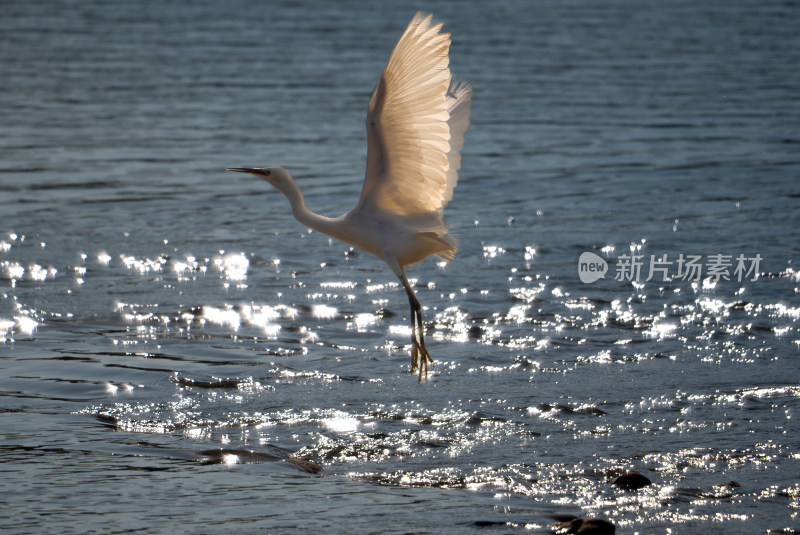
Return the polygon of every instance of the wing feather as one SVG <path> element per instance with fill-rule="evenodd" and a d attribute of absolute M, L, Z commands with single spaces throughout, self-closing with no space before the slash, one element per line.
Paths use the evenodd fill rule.
<path fill-rule="evenodd" d="M 432 24 L 432 14 L 423 17 L 417 12 L 395 47 L 381 77 L 372 94 L 367 115 L 368 155 L 364 186 L 356 210 L 378 210 L 405 217 L 406 222 L 416 218 L 426 229 L 447 233 L 441 218 L 441 210 L 451 198 L 461 160 L 457 153 L 462 146 L 469 115 L 469 84 L 462 84 L 453 89 L 449 69 L 450 34 L 441 32 L 442 24 Z M 451 122 L 455 114 L 458 135 L 453 137 Z"/>
<path fill-rule="evenodd" d="M 443 198 L 445 206 L 452 198 L 453 191 L 457 183 L 458 171 L 461 166 L 461 157 L 460 153 L 464 144 L 464 137 L 469 124 L 472 87 L 472 83 L 461 80 L 457 82 L 451 81 L 447 94 L 448 109 L 449 115 L 448 123 L 450 134 L 450 149 L 447 154 L 448 166 L 445 189 Z"/>

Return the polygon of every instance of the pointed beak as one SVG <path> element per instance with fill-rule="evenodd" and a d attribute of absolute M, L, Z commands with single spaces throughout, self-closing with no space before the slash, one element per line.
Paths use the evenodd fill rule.
<path fill-rule="evenodd" d="M 238 172 L 247 173 L 262 177 L 266 176 L 263 169 L 258 168 L 236 167 L 228 168 L 227 167 L 227 171 L 231 171 Z"/>

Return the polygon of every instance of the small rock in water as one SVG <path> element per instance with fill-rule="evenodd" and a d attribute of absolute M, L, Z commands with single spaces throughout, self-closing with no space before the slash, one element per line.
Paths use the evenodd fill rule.
<path fill-rule="evenodd" d="M 475 526 L 480 527 L 485 527 L 506 526 L 508 522 L 502 521 L 475 521 Z"/>
<path fill-rule="evenodd" d="M 615 532 L 615 526 L 611 523 L 605 520 L 595 518 L 585 519 L 576 518 L 571 520 L 565 521 L 551 526 L 555 533 L 559 535 L 613 535 Z"/>
<path fill-rule="evenodd" d="M 637 472 L 626 472 L 615 479 L 613 483 L 616 486 L 624 490 L 637 490 L 653 483 L 647 477 Z"/>
<path fill-rule="evenodd" d="M 286 457 L 284 460 L 293 464 L 299 467 L 305 471 L 311 473 L 318 473 L 322 470 L 322 466 L 314 462 L 295 458 L 293 457 Z"/>

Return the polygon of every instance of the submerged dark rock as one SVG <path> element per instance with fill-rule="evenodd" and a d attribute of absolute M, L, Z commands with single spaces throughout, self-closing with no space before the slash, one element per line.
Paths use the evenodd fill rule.
<path fill-rule="evenodd" d="M 628 491 L 636 490 L 648 486 L 653 483 L 645 476 L 637 472 L 627 472 L 617 477 L 613 482 L 613 485 L 625 490 L 630 490 Z"/>
<path fill-rule="evenodd" d="M 576 518 L 564 521 L 551 526 L 554 532 L 559 535 L 613 535 L 615 532 L 615 527 L 611 522 L 601 519 L 593 518 L 585 519 Z"/>
<path fill-rule="evenodd" d="M 321 472 L 323 467 L 319 464 L 308 460 L 299 459 L 292 457 L 287 457 L 282 460 L 284 460 L 295 465 L 299 467 L 303 470 L 309 473 L 317 473 Z"/>
<path fill-rule="evenodd" d="M 508 523 L 505 521 L 488 521 L 481 520 L 473 522 L 476 527 L 485 527 L 506 526 Z"/>
<path fill-rule="evenodd" d="M 484 328 L 478 325 L 472 325 L 468 331 L 468 336 L 472 339 L 478 339 L 482 337 L 484 333 Z"/>
<path fill-rule="evenodd" d="M 604 411 L 595 407 L 583 407 L 575 408 L 562 404 L 551 404 L 545 403 L 537 406 L 537 409 L 543 412 L 556 411 L 571 415 L 580 414 L 601 416 L 608 414 Z"/>
<path fill-rule="evenodd" d="M 493 415 L 480 411 L 476 411 L 466 422 L 466 424 L 476 426 L 481 425 L 485 423 L 497 422 L 501 423 L 507 421 L 507 419 L 500 416 Z"/>

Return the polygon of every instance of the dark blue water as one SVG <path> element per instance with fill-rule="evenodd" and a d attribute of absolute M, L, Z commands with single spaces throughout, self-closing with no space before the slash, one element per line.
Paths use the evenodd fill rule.
<path fill-rule="evenodd" d="M 209 2 L 3 2 L 0 37 L 0 518 L 7 533 L 225 533 L 352 532 L 357 533 L 552 532 L 552 525 L 571 516 L 608 519 L 620 533 L 756 533 L 800 527 L 800 433 L 795 422 L 800 408 L 800 69 L 799 5 L 791 2 L 434 2 L 424 6 L 352 2 L 288 4 Z M 476 82 L 459 186 L 446 214 L 462 249 L 446 267 L 430 259 L 410 271 L 425 312 L 434 373 L 421 385 L 409 372 L 407 299 L 386 265 L 296 223 L 284 198 L 258 179 L 223 171 L 234 165 L 283 165 L 295 175 L 310 208 L 333 217 L 352 207 L 361 188 L 366 149 L 363 123 L 368 97 L 399 35 L 418 8 L 433 10 L 453 36 L 451 71 Z M 578 257 L 589 251 L 605 278 L 582 283 Z M 629 491 L 614 481 L 628 470 L 644 475 L 651 484 Z"/>

